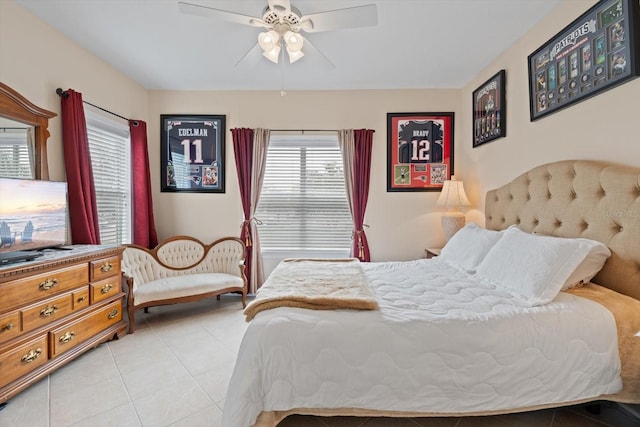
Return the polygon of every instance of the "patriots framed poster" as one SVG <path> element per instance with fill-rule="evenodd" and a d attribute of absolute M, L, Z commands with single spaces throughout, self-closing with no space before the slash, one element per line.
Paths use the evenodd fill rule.
<path fill-rule="evenodd" d="M 602 92 L 615 87 L 640 75 L 640 68 L 637 62 L 640 55 L 640 6 L 638 0 L 601 0 L 539 48 L 528 57 L 530 119 L 533 121 Z"/>
<path fill-rule="evenodd" d="M 418 191 L 440 191 L 445 180 L 449 180 L 453 173 L 454 137 L 454 112 L 440 112 L 438 113 L 387 113 L 387 192 Z"/>
<path fill-rule="evenodd" d="M 473 127 L 474 131 L 473 144 L 474 148 L 478 146 L 502 137 L 506 136 L 506 106 L 505 83 L 505 70 L 501 70 L 475 90 L 472 95 L 473 105 Z"/>
<path fill-rule="evenodd" d="M 225 137 L 226 115 L 161 115 L 161 192 L 192 192 L 225 193 Z"/>

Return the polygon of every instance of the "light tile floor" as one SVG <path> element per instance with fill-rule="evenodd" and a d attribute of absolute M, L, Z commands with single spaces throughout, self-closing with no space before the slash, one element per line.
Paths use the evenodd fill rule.
<path fill-rule="evenodd" d="M 90 427 L 167 426 L 178 427 L 219 426 L 227 387 L 243 333 L 246 327 L 238 296 L 228 295 L 217 302 L 215 298 L 195 303 L 152 308 L 148 314 L 138 311 L 136 333 L 99 346 L 15 396 L 0 413 L 0 427 Z M 465 427 L 481 426 L 566 427 L 640 426 L 640 420 L 628 416 L 628 412 L 615 405 L 604 403 L 600 415 L 591 414 L 584 406 L 489 417 L 437 418 L 420 418 L 408 419 L 292 416 L 280 423 L 279 427 Z"/>

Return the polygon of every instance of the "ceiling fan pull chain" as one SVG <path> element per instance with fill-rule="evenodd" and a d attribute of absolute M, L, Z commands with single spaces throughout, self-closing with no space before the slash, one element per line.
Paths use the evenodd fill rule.
<path fill-rule="evenodd" d="M 286 96 L 285 83 L 285 67 L 284 54 L 284 50 L 282 50 L 281 53 L 282 57 L 281 66 L 281 95 L 282 97 Z"/>

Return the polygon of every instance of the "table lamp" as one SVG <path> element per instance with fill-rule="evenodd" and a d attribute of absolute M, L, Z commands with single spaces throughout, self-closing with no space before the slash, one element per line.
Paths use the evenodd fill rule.
<path fill-rule="evenodd" d="M 437 206 L 446 206 L 448 211 L 443 214 L 441 221 L 444 233 L 447 241 L 460 229 L 465 225 L 466 218 L 460 210 L 460 206 L 469 206 L 471 205 L 465 193 L 462 181 L 457 181 L 452 174 L 451 179 L 445 181 L 440 195 L 437 202 Z"/>

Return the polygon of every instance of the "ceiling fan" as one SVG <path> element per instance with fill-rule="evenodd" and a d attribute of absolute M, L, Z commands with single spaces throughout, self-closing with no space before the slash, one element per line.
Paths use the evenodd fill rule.
<path fill-rule="evenodd" d="M 290 63 L 294 63 L 303 57 L 302 47 L 306 43 L 314 47 L 307 36 L 302 36 L 301 32 L 310 33 L 371 26 L 377 25 L 377 12 L 376 5 L 372 4 L 322 12 L 306 15 L 302 15 L 298 9 L 291 5 L 291 0 L 268 0 L 268 5 L 264 8 L 262 17 L 254 17 L 234 12 L 181 1 L 178 2 L 180 11 L 186 14 L 225 20 L 231 22 L 262 28 L 266 31 L 259 33 L 257 45 L 263 50 L 263 56 L 273 62 L 278 64 L 279 57 L 284 55 L 283 46 L 287 53 Z M 236 65 L 254 50 L 253 47 Z M 327 57 L 320 52 L 323 57 L 333 66 Z"/>

